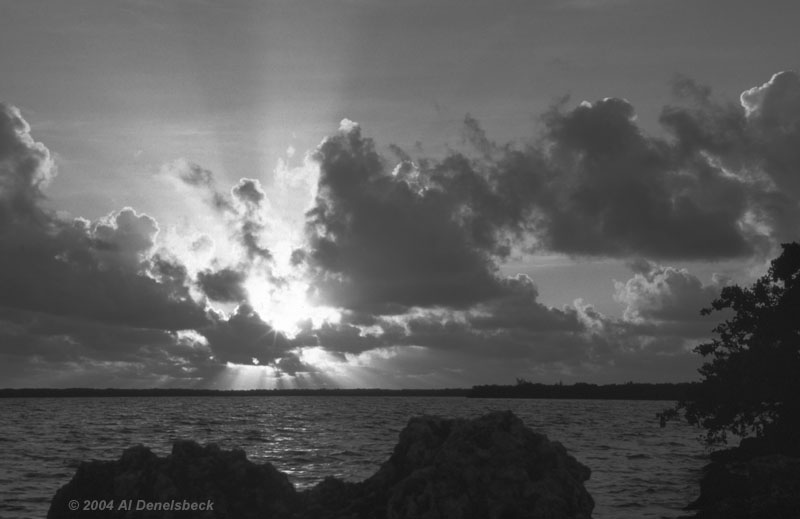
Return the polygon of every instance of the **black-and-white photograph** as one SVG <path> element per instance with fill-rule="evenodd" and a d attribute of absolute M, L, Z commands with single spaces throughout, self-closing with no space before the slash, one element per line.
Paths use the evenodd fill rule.
<path fill-rule="evenodd" d="M 191 519 L 797 519 L 800 507 L 800 3 L 784 0 L 0 0 L 0 517 L 11 519 Z"/>

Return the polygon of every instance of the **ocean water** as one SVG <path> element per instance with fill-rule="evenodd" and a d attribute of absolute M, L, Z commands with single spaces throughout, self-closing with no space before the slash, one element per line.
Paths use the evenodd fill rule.
<path fill-rule="evenodd" d="M 587 488 L 595 500 L 594 519 L 627 519 L 676 518 L 687 514 L 680 509 L 699 494 L 698 481 L 707 456 L 698 438 L 700 431 L 682 423 L 671 422 L 661 429 L 655 415 L 670 403 L 646 401 L 467 399 L 458 397 L 147 397 L 139 398 L 76 398 L 0 399 L 0 518 L 44 519 L 54 492 L 69 481 L 81 461 L 92 459 L 116 460 L 125 448 L 141 443 L 162 455 L 169 454 L 173 440 L 193 439 L 203 443 L 214 442 L 225 448 L 243 448 L 251 461 L 268 461 L 287 474 L 299 489 L 311 486 L 328 475 L 355 481 L 369 477 L 391 453 L 401 430 L 412 415 L 433 414 L 450 417 L 475 417 L 492 410 L 512 410 L 531 428 L 561 442 L 573 456 L 593 470 Z"/>

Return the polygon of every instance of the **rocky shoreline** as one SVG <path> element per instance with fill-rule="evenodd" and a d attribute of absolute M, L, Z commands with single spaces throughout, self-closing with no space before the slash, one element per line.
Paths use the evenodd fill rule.
<path fill-rule="evenodd" d="M 203 446 L 191 441 L 176 442 L 169 456 L 159 457 L 143 446 L 128 448 L 117 461 L 82 462 L 72 480 L 55 493 L 47 519 L 102 518 L 178 518 L 371 519 L 375 518 L 476 519 L 590 519 L 594 503 L 584 486 L 591 471 L 568 454 L 562 445 L 528 429 L 512 412 L 493 412 L 472 420 L 425 417 L 412 418 L 402 432 L 392 454 L 374 475 L 356 484 L 329 477 L 312 488 L 298 493 L 286 475 L 268 463 L 256 464 L 249 461 L 242 450 L 223 451 L 214 445 Z"/>
<path fill-rule="evenodd" d="M 786 455 L 786 449 L 779 449 L 757 439 L 744 439 L 738 447 L 711 453 L 711 461 L 704 469 L 700 484 L 701 490 L 700 497 L 686 508 L 697 512 L 693 519 L 800 519 L 800 456 L 795 452 Z"/>

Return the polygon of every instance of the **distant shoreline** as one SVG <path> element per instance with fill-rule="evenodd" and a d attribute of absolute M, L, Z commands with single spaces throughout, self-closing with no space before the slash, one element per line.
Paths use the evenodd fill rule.
<path fill-rule="evenodd" d="M 325 388 L 309 389 L 273 389 L 227 390 L 178 388 L 122 389 L 116 388 L 10 388 L 0 389 L 0 398 L 53 398 L 76 397 L 243 397 L 322 396 L 345 397 L 444 397 L 568 399 L 627 400 L 681 400 L 695 383 L 635 383 L 600 385 L 580 383 L 569 385 L 555 384 L 549 385 L 526 382 L 515 385 L 485 385 L 468 388 L 424 389 L 382 389 L 370 388 L 348 389 Z"/>
<path fill-rule="evenodd" d="M 70 388 L 62 389 L 40 388 L 32 388 L 10 389 L 0 389 L 0 398 L 72 397 L 179 397 L 188 396 L 211 397 L 237 397 L 246 396 L 259 397 L 282 396 L 433 396 L 456 396 L 465 397 L 471 389 L 402 389 L 398 390 L 382 389 L 339 389 L 329 388 L 307 389 L 274 389 L 228 390 L 178 388 L 123 389 L 111 388 L 100 389 L 94 388 Z"/>

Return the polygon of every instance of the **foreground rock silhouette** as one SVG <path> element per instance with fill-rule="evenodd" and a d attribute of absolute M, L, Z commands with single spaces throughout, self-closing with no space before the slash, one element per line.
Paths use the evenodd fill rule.
<path fill-rule="evenodd" d="M 247 460 L 243 450 L 223 451 L 214 445 L 202 446 L 190 441 L 175 442 L 171 455 L 160 458 L 141 445 L 127 449 L 119 460 L 82 462 L 72 480 L 54 495 L 47 519 L 104 518 L 176 518 L 373 519 L 377 518 L 464 519 L 590 519 L 594 504 L 583 483 L 590 478 L 590 470 L 566 453 L 564 446 L 526 428 L 520 419 L 508 411 L 491 413 L 472 420 L 426 417 L 412 418 L 402 432 L 391 457 L 368 479 L 354 484 L 329 477 L 309 490 L 297 492 L 286 476 L 268 463 L 255 464 Z M 213 503 L 213 510 L 174 511 L 134 510 L 141 503 Z M 94 500 L 114 501 L 111 510 L 83 511 L 83 505 Z M 134 511 L 119 510 L 121 502 L 131 503 Z M 82 510 L 75 512 L 70 510 L 71 500 L 76 500 Z"/>

